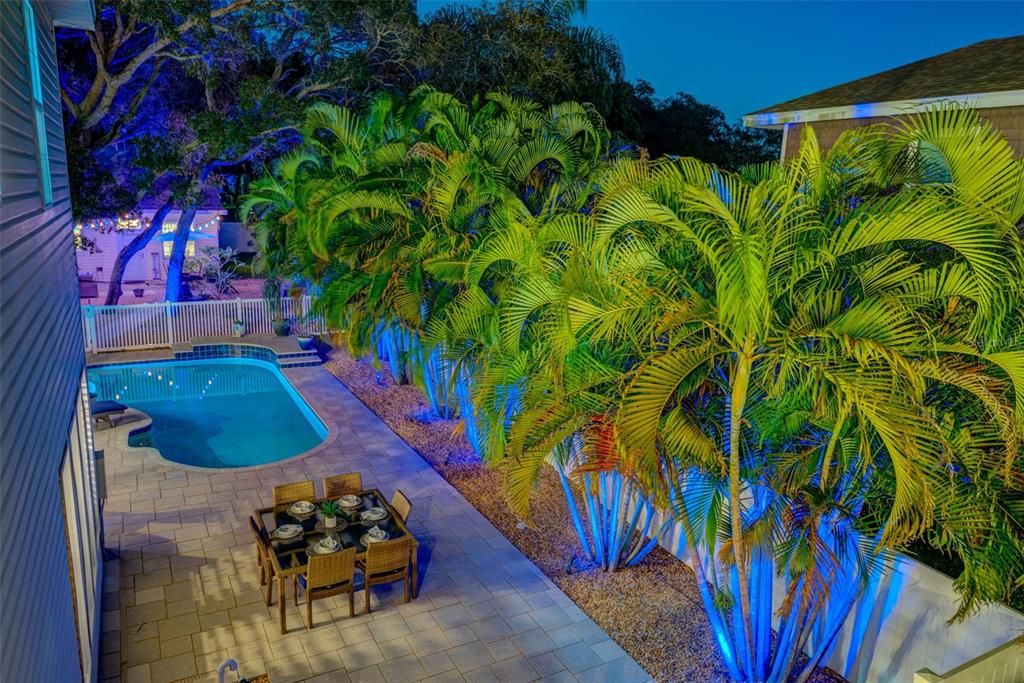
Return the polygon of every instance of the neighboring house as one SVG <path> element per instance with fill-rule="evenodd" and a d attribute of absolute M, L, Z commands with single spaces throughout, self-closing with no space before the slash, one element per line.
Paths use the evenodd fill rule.
<path fill-rule="evenodd" d="M 95 23 L 92 0 L 6 0 L 0 3 L 2 58 L 0 65 L 0 386 L 0 539 L 4 554 L 0 569 L 0 680 L 23 683 L 97 680 L 99 668 L 102 569 L 101 522 L 86 382 L 80 306 L 78 300 L 67 170 L 53 26 L 92 29 Z"/>
<path fill-rule="evenodd" d="M 120 250 L 131 242 L 156 213 L 156 208 L 142 209 L 138 216 L 129 220 L 99 219 L 75 225 L 75 232 L 93 247 L 76 251 L 79 277 L 79 294 L 84 303 L 100 304 L 104 302 L 115 260 Z M 122 278 L 123 293 L 120 303 L 127 304 L 148 301 L 162 301 L 164 297 L 167 267 L 171 254 L 173 236 L 181 212 L 175 209 L 166 216 L 160 232 L 128 262 Z M 221 247 L 221 217 L 225 212 L 218 208 L 203 208 L 198 210 L 192 224 L 189 240 L 186 246 L 186 258 L 202 256 L 204 249 Z"/>
<path fill-rule="evenodd" d="M 988 40 L 784 102 L 746 115 L 743 120 L 747 127 L 783 129 L 782 159 L 791 158 L 797 153 L 803 128 L 812 126 L 823 149 L 829 149 L 842 132 L 851 128 L 873 124 L 912 113 L 938 101 L 953 101 L 969 104 L 1001 131 L 1018 155 L 1024 155 L 1024 36 Z"/>

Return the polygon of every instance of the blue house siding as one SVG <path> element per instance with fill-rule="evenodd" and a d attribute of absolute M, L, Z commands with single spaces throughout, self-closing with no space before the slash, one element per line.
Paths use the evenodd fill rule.
<path fill-rule="evenodd" d="M 0 541 L 6 553 L 0 568 L 0 679 L 27 683 L 76 681 L 83 678 L 78 635 L 83 631 L 91 641 L 82 646 L 91 655 L 83 673 L 87 681 L 95 678 L 98 628 L 90 623 L 81 631 L 75 618 L 92 621 L 98 613 L 99 552 L 92 533 L 73 530 L 87 545 L 91 595 L 76 596 L 71 580 L 60 469 L 69 448 L 80 458 L 91 441 L 79 402 L 84 359 L 64 141 L 52 20 L 46 3 L 31 0 L 38 57 L 52 203 L 44 207 L 23 6 L 21 0 L 0 2 L 0 237 L 0 520 Z M 95 481 L 85 480 L 87 507 L 95 505 Z M 76 602 L 89 608 L 76 610 Z"/>

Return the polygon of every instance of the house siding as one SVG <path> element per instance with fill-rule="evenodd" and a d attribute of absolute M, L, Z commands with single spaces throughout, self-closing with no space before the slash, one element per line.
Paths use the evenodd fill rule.
<path fill-rule="evenodd" d="M 91 462 L 89 421 L 81 392 L 84 367 L 67 170 L 53 28 L 47 5 L 33 0 L 52 192 L 52 205 L 44 207 L 37 155 L 29 63 L 21 1 L 0 3 L 0 229 L 0 509 L 0 540 L 6 552 L 0 567 L 0 645 L 1 679 L 13 681 L 70 681 L 95 678 L 96 623 L 100 575 L 95 484 Z M 81 527 L 68 528 L 62 503 L 61 466 L 66 453 L 79 460 L 76 469 L 83 490 Z M 86 546 L 88 584 L 84 594 L 75 595 L 69 577 L 68 530 Z M 91 661 L 80 662 L 79 633 L 90 639 L 83 647 Z"/>
<path fill-rule="evenodd" d="M 806 123 L 786 124 L 785 148 L 782 155 L 786 159 L 794 157 L 798 152 L 803 130 L 806 126 L 812 127 L 822 148 L 827 151 L 836 141 L 841 133 L 849 129 L 881 123 L 905 117 L 867 117 L 856 119 L 839 119 Z M 979 115 L 988 120 L 998 129 L 1002 131 L 1018 157 L 1024 156 L 1024 107 L 1019 106 L 978 109 Z"/>

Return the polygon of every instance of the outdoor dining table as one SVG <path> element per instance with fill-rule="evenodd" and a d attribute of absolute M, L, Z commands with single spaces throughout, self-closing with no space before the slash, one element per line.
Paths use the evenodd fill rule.
<path fill-rule="evenodd" d="M 296 515 L 290 512 L 292 503 L 257 509 L 256 517 L 263 530 L 268 534 L 279 585 L 279 614 L 281 633 L 286 633 L 286 597 L 285 585 L 287 577 L 295 577 L 306 572 L 308 563 L 307 549 L 318 542 L 330 533 L 340 542 L 339 550 L 355 546 L 357 551 L 356 560 L 365 560 L 367 549 L 359 540 L 375 524 L 388 533 L 391 539 L 410 536 L 411 568 L 411 589 L 413 598 L 417 597 L 417 554 L 418 542 L 397 513 L 377 489 L 368 489 L 359 493 L 362 502 L 359 507 L 343 509 L 338 517 L 338 525 L 334 528 L 325 528 L 318 506 L 322 502 L 335 499 L 322 498 L 311 501 L 317 507 L 312 513 Z M 294 538 L 279 539 L 274 536 L 274 531 L 284 524 L 300 524 L 304 532 Z M 372 507 L 380 507 L 387 511 L 387 519 L 377 522 L 362 522 L 359 514 Z"/>

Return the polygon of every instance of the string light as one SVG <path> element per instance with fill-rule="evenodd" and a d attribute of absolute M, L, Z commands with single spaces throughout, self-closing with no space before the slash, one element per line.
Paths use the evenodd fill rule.
<path fill-rule="evenodd" d="M 136 230 L 141 228 L 141 221 L 139 218 L 126 215 L 115 219 L 109 218 L 101 218 L 91 219 L 90 221 L 76 224 L 75 228 L 79 230 L 86 229 L 101 229 L 113 227 L 118 230 Z M 193 223 L 190 229 L 193 231 L 201 231 L 217 225 L 223 218 L 218 214 L 205 222 L 200 224 Z"/>
<path fill-rule="evenodd" d="M 215 215 L 212 219 L 209 220 L 204 223 L 197 225 L 194 222 L 191 227 L 191 231 L 202 231 L 207 228 L 216 226 L 220 222 L 221 218 L 219 215 Z"/>

